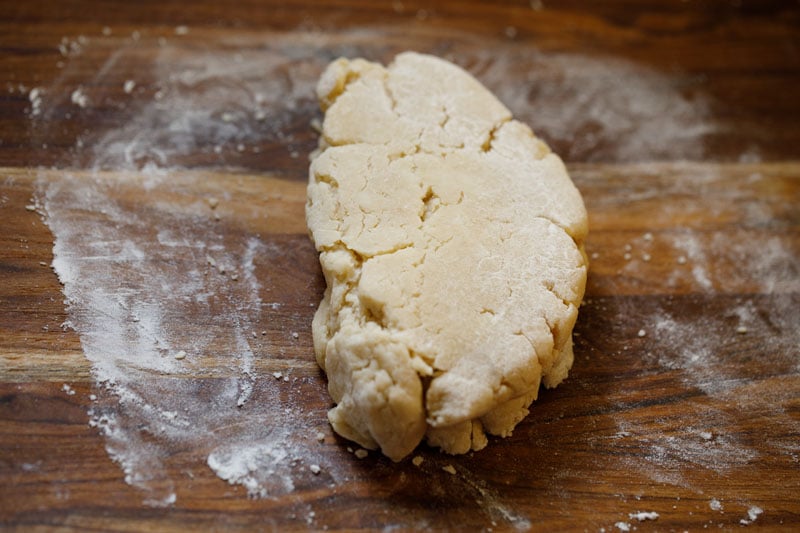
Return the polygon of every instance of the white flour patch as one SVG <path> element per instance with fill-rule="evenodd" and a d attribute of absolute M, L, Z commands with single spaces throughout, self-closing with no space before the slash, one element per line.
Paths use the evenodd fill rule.
<path fill-rule="evenodd" d="M 715 232 L 711 233 L 688 228 L 671 236 L 666 243 L 672 250 L 673 256 L 683 258 L 678 267 L 669 275 L 668 285 L 675 286 L 682 282 L 687 282 L 701 291 L 740 292 L 742 285 L 748 285 L 761 293 L 791 293 L 800 291 L 800 262 L 791 249 L 791 242 L 788 237 L 772 236 L 765 239 L 760 232 L 743 229 L 728 233 Z"/>
<path fill-rule="evenodd" d="M 264 443 L 249 441 L 242 444 L 224 444 L 216 448 L 208 457 L 207 462 L 209 467 L 221 478 L 232 484 L 242 485 L 251 497 L 267 497 L 271 495 L 291 492 L 294 488 L 291 458 L 285 444 L 290 438 L 285 429 L 280 437 L 273 436 Z"/>
<path fill-rule="evenodd" d="M 259 283 L 254 274 L 254 262 L 273 253 L 255 237 L 240 240 L 223 237 L 204 213 L 180 208 L 155 220 L 142 210 L 118 200 L 122 183 L 109 176 L 80 177 L 67 174 L 59 181 L 49 181 L 40 196 L 47 223 L 55 237 L 53 265 L 62 283 L 72 327 L 79 333 L 85 356 L 91 361 L 94 378 L 105 390 L 107 396 L 92 408 L 91 421 L 105 434 L 108 453 L 124 469 L 126 482 L 148 491 L 147 503 L 154 505 L 175 501 L 173 483 L 163 474 L 171 446 L 188 444 L 218 447 L 245 434 L 266 447 L 286 438 L 275 433 L 276 428 L 298 427 L 299 422 L 289 423 L 295 415 L 271 380 L 260 379 L 254 367 L 253 332 L 263 317 Z M 273 449 L 273 453 L 261 453 L 256 460 L 264 472 L 242 477 L 233 469 L 223 479 L 241 481 L 254 494 L 272 494 L 291 489 L 291 482 L 276 463 L 284 457 Z M 151 176 L 152 193 L 174 192 L 162 177 Z M 236 282 L 207 263 L 208 255 L 237 275 Z M 205 376 L 200 382 L 183 378 L 189 375 Z M 226 465 L 217 452 L 215 465 Z M 186 317 L 200 318 L 200 323 L 189 322 Z"/>
<path fill-rule="evenodd" d="M 607 294 L 637 290 L 640 282 L 654 302 L 644 313 L 635 298 L 611 298 L 601 311 L 612 316 L 632 361 L 643 372 L 680 384 L 689 397 L 678 400 L 681 409 L 638 428 L 626 415 L 630 404 L 641 402 L 642 395 L 621 393 L 616 401 L 622 412 L 614 416 L 619 444 L 633 446 L 638 453 L 623 457 L 623 463 L 645 478 L 696 490 L 697 471 L 704 471 L 706 475 L 734 475 L 759 459 L 759 452 L 793 461 L 799 447 L 789 436 L 800 432 L 800 423 L 791 415 L 800 378 L 800 317 L 797 294 L 800 289 L 800 262 L 792 235 L 763 230 L 783 226 L 796 208 L 791 197 L 781 192 L 782 170 L 767 178 L 775 185 L 766 186 L 763 174 L 748 177 L 747 169 L 681 163 L 670 165 L 639 164 L 619 170 L 627 175 L 609 186 L 626 183 L 625 194 L 597 195 L 598 211 L 607 215 L 617 209 L 648 214 L 648 226 L 617 250 L 596 255 L 598 264 L 613 252 L 618 262 L 626 251 L 634 257 L 612 275 L 603 290 Z M 756 447 L 747 431 L 737 431 L 745 420 L 763 429 Z M 732 172 L 741 173 L 741 187 L 729 186 Z M 652 255 L 650 262 L 635 259 L 643 252 Z M 593 170 L 587 170 L 586 179 L 591 179 Z"/>
<path fill-rule="evenodd" d="M 757 518 L 763 513 L 763 509 L 757 506 L 751 506 L 747 512 L 747 517 L 739 520 L 740 524 L 745 525 L 749 525 L 756 521 Z"/>
<path fill-rule="evenodd" d="M 742 392 L 753 382 L 743 374 L 742 366 L 750 362 L 745 359 L 739 362 L 734 356 L 742 345 L 751 342 L 750 338 L 756 336 L 762 348 L 761 362 L 772 366 L 772 372 L 797 373 L 800 354 L 800 317 L 796 312 L 796 298 L 789 296 L 771 298 L 769 314 L 764 313 L 755 302 L 745 297 L 732 299 L 731 304 L 721 313 L 709 313 L 699 316 L 687 316 L 678 310 L 666 309 L 646 318 L 648 329 L 654 331 L 648 351 L 650 359 L 655 359 L 662 368 L 681 371 L 681 378 L 688 387 L 695 387 L 712 397 L 727 400 L 737 399 L 737 403 L 758 402 L 760 398 L 749 395 L 737 395 L 736 391 Z"/>
<path fill-rule="evenodd" d="M 32 138 L 45 139 L 52 120 L 57 120 L 61 108 L 68 118 L 91 123 L 101 106 L 116 109 L 118 123 L 84 129 L 64 166 L 91 168 L 90 173 L 65 173 L 58 179 L 43 179 L 37 200 L 55 240 L 53 266 L 63 286 L 70 326 L 77 331 L 99 389 L 90 411 L 90 422 L 105 437 L 107 453 L 122 469 L 126 483 L 144 490 L 146 505 L 167 507 L 176 501 L 176 483 L 167 473 L 176 449 L 209 450 L 207 463 L 221 479 L 244 486 L 251 496 L 272 497 L 294 490 L 290 449 L 302 449 L 295 436 L 304 434 L 306 419 L 297 412 L 291 385 L 268 378 L 280 359 L 256 359 L 266 342 L 253 332 L 262 331 L 282 302 L 263 303 L 255 263 L 269 264 L 270 257 L 283 252 L 256 237 L 224 235 L 206 203 L 187 180 L 176 184 L 174 174 L 184 167 L 241 165 L 247 156 L 269 161 L 260 151 L 264 146 L 296 150 L 293 138 L 285 132 L 299 110 L 308 115 L 316 105 L 312 89 L 325 60 L 314 58 L 319 49 L 299 36 L 298 58 L 268 46 L 268 36 L 238 46 L 217 42 L 215 48 L 174 46 L 148 39 L 62 43 L 68 60 L 54 86 L 31 91 Z M 141 47 L 156 47 L 151 67 L 130 72 L 128 65 L 140 63 Z M 122 101 L 90 89 L 112 83 L 122 84 Z M 150 206 L 131 205 L 130 198 L 155 198 Z M 126 171 L 125 176 L 106 174 L 103 170 Z"/>
<path fill-rule="evenodd" d="M 516 118 L 527 123 L 566 161 L 624 161 L 698 159 L 704 155 L 704 138 L 718 129 L 711 114 L 709 101 L 701 94 L 692 94 L 678 78 L 669 76 L 643 65 L 613 57 L 530 51 L 530 47 L 518 48 L 511 46 L 502 53 L 487 53 L 484 46 L 477 52 L 460 50 L 452 59 L 467 66 L 509 107 Z M 519 82 L 521 72 L 528 76 Z"/>
<path fill-rule="evenodd" d="M 479 494 L 478 500 L 482 508 L 487 512 L 494 523 L 499 521 L 510 525 L 518 531 L 527 531 L 531 529 L 532 525 L 528 518 L 518 513 L 506 505 L 502 503 L 498 495 L 492 490 L 486 487 L 482 482 L 477 479 L 469 472 L 462 468 L 457 471 L 460 477 L 465 483 Z"/>
<path fill-rule="evenodd" d="M 720 428 L 735 428 L 743 416 L 761 421 L 776 437 L 763 440 L 775 454 L 794 454 L 790 440 L 779 435 L 791 435 L 800 430 L 800 424 L 789 415 L 797 386 L 798 360 L 800 356 L 800 317 L 796 312 L 797 300 L 790 295 L 767 296 L 768 300 L 762 301 L 739 295 L 730 297 L 727 306 L 704 309 L 693 303 L 698 312 L 686 314 L 684 305 L 667 303 L 648 315 L 638 317 L 637 326 L 647 330 L 647 337 L 641 337 L 641 358 L 656 371 L 670 372 L 690 391 L 697 390 L 703 395 L 696 401 L 682 399 L 681 408 L 669 417 L 652 421 L 641 430 L 619 415 L 615 420 L 622 442 L 635 442 L 639 454 L 623 459 L 630 468 L 653 480 L 692 489 L 695 470 L 700 469 L 723 475 L 748 467 L 759 455 L 744 434 L 721 431 Z M 713 257 L 719 260 L 721 256 L 714 251 L 707 253 L 690 245 L 682 249 L 702 267 Z M 763 365 L 758 374 L 771 382 L 754 381 L 749 365 Z M 616 309 L 621 317 L 633 316 L 638 311 L 631 309 Z M 781 275 L 771 271 L 764 282 L 770 284 Z M 759 358 L 754 361 L 751 357 L 753 346 L 758 346 Z M 730 282 L 714 279 L 714 286 L 719 287 Z M 700 285 L 698 294 L 704 298 L 704 288 Z M 760 261 L 751 266 L 756 272 Z M 741 262 L 743 269 L 752 265 Z M 789 251 L 781 248 L 781 256 Z"/>
<path fill-rule="evenodd" d="M 712 471 L 722 476 L 735 468 L 745 467 L 757 457 L 757 453 L 745 445 L 736 438 L 728 435 L 718 435 L 711 439 L 705 439 L 696 428 L 685 426 L 686 418 L 701 420 L 709 426 L 723 426 L 733 422 L 725 412 L 698 405 L 688 405 L 686 413 L 658 421 L 658 430 L 654 431 L 650 426 L 645 430 L 640 430 L 636 426 L 624 421 L 617 421 L 618 426 L 625 436 L 620 442 L 635 442 L 639 451 L 635 457 L 626 458 L 625 463 L 635 470 L 642 473 L 654 481 L 680 486 L 691 487 L 684 474 L 699 468 Z"/>
<path fill-rule="evenodd" d="M 164 167 L 218 164 L 241 164 L 254 156 L 270 145 L 283 144 L 294 151 L 294 139 L 286 131 L 298 110 L 305 109 L 310 115 L 315 104 L 313 88 L 322 64 L 311 64 L 311 68 L 294 65 L 281 51 L 268 48 L 243 49 L 235 53 L 225 54 L 218 51 L 200 51 L 188 55 L 184 49 L 167 46 L 158 49 L 152 75 L 158 88 L 159 98 L 134 100 L 128 104 L 130 120 L 93 141 L 93 162 L 97 168 L 120 169 L 135 169 L 151 163 Z"/>
<path fill-rule="evenodd" d="M 628 517 L 632 520 L 636 520 L 641 522 L 648 520 L 657 520 L 659 517 L 659 513 L 655 512 L 648 512 L 638 511 L 640 512 L 630 513 Z"/>

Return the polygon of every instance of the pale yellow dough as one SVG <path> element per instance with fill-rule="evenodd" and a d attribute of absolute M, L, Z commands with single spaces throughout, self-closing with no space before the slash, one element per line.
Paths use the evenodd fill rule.
<path fill-rule="evenodd" d="M 485 447 L 487 433 L 507 437 L 528 412 L 541 384 L 554 388 L 565 378 L 573 362 L 572 331 L 585 286 L 587 265 L 582 243 L 588 230 L 585 207 L 561 160 L 476 80 L 460 68 L 439 58 L 410 52 L 398 55 L 389 67 L 359 59 L 340 59 L 329 65 L 318 83 L 318 96 L 325 114 L 320 147 L 311 165 L 306 216 L 328 286 L 312 324 L 317 363 L 326 371 L 334 406 L 328 417 L 336 432 L 368 449 L 378 449 L 396 461 L 411 453 L 422 439 L 454 455 Z"/>

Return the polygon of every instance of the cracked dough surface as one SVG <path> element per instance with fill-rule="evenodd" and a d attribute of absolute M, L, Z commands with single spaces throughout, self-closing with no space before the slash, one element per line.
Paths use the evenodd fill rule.
<path fill-rule="evenodd" d="M 319 149 L 311 164 L 305 216 L 328 285 L 312 325 L 317 362 L 326 371 L 334 406 L 328 417 L 336 432 L 368 449 L 379 449 L 394 461 L 404 458 L 423 439 L 453 455 L 483 448 L 487 442 L 486 433 L 507 437 L 528 412 L 541 384 L 553 388 L 565 378 L 573 362 L 571 334 L 585 286 L 587 267 L 583 246 L 588 224 L 584 205 L 561 160 L 474 78 L 460 68 L 436 57 L 409 52 L 398 55 L 389 67 L 359 59 L 340 59 L 329 65 L 318 83 L 318 96 L 325 115 Z"/>

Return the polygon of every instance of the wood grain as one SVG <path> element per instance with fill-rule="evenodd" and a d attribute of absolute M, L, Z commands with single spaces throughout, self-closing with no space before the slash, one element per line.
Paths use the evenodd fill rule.
<path fill-rule="evenodd" d="M 472 2 L 243 2 L 224 6 L 210 1 L 99 5 L 75 1 L 6 3 L 0 34 L 0 207 L 0 526 L 13 530 L 374 530 L 618 530 L 615 523 L 652 531 L 752 528 L 792 531 L 800 525 L 800 210 L 800 105 L 791 90 L 800 74 L 800 9 L 795 2 Z M 439 53 L 467 67 L 562 154 L 590 212 L 590 280 L 575 332 L 576 362 L 568 380 L 556 389 L 544 391 L 512 437 L 492 440 L 487 450 L 453 458 L 421 446 L 422 465 L 395 464 L 373 453 L 360 460 L 327 428 L 325 379 L 314 363 L 309 322 L 325 286 L 303 220 L 308 154 L 315 148 L 313 83 L 326 62 L 341 53 L 382 60 L 408 48 Z M 294 488 L 251 499 L 243 486 L 225 483 L 206 464 L 214 439 L 164 439 L 99 381 L 86 332 L 53 268 L 56 206 L 69 215 L 143 244 L 146 252 L 161 253 L 159 231 L 201 236 L 227 253 L 258 243 L 252 273 L 259 283 L 256 293 L 186 246 L 163 260 L 171 273 L 201 269 L 222 293 L 164 322 L 210 338 L 206 351 L 189 354 L 190 373 L 148 376 L 141 391 L 196 390 L 196 403 L 213 411 L 218 392 L 243 370 L 219 355 L 234 352 L 222 311 L 230 300 L 256 298 L 265 305 L 245 332 L 253 354 L 254 398 L 229 421 L 240 426 L 271 401 L 290 410 L 288 447 L 299 451 L 286 465 Z M 163 471 L 144 488 L 127 481 L 112 437 L 90 424 L 99 411 L 142 425 L 142 434 L 158 452 Z M 65 188 L 99 195 L 70 205 L 51 195 Z M 111 205 L 154 226 L 121 223 L 102 210 Z M 173 492 L 176 501 L 161 507 L 148 499 Z M 657 512 L 657 520 L 638 521 L 636 512 Z M 88 98 L 83 108 L 72 99 L 77 88 Z M 318 475 L 309 471 L 312 461 L 324 467 Z"/>

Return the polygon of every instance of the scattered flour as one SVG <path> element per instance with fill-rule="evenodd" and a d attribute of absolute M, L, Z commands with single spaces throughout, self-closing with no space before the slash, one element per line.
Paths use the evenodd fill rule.
<path fill-rule="evenodd" d="M 463 466 L 457 470 L 450 463 L 441 468 L 454 477 L 457 483 L 447 480 L 443 481 L 448 485 L 448 490 L 459 490 L 459 483 L 463 483 L 468 488 L 475 493 L 475 497 L 494 525 L 500 522 L 507 524 L 517 531 L 529 531 L 532 527 L 531 521 L 526 517 L 503 502 L 499 494 L 492 489 L 486 486 L 486 482 L 475 476 L 468 468 Z M 420 455 L 412 459 L 412 464 L 422 469 L 423 459 Z"/>
<path fill-rule="evenodd" d="M 751 506 L 747 512 L 747 518 L 740 519 L 740 524 L 744 525 L 748 525 L 756 521 L 757 518 L 763 513 L 763 509 L 757 506 Z"/>
<path fill-rule="evenodd" d="M 67 173 L 59 180 L 46 180 L 40 193 L 46 221 L 55 238 L 53 266 L 62 284 L 69 311 L 69 325 L 79 333 L 85 356 L 91 361 L 93 375 L 104 391 L 92 408 L 91 419 L 106 437 L 107 451 L 126 473 L 126 481 L 147 491 L 149 504 L 158 505 L 175 500 L 173 482 L 162 477 L 169 449 L 176 444 L 204 445 L 215 450 L 208 462 L 223 479 L 243 484 L 252 495 L 276 494 L 291 489 L 291 472 L 279 464 L 287 454 L 276 442 L 288 442 L 281 429 L 303 424 L 269 380 L 260 379 L 255 369 L 253 340 L 249 334 L 264 319 L 255 264 L 258 259 L 268 261 L 272 251 L 256 237 L 234 238 L 221 234 L 212 223 L 201 224 L 201 205 L 165 211 L 156 223 L 146 212 L 121 202 L 116 195 L 125 184 L 108 175 L 94 174 L 87 177 Z M 176 183 L 158 172 L 147 176 L 150 191 L 176 194 Z M 216 264 L 230 265 L 240 274 L 237 283 L 222 275 L 209 275 L 207 257 L 214 255 Z M 205 376 L 201 389 L 180 377 L 192 372 Z M 249 453 L 247 463 L 232 462 L 230 449 Z M 185 321 L 186 316 L 203 317 L 199 325 Z M 260 471 L 242 473 L 242 464 Z"/>
<path fill-rule="evenodd" d="M 191 183 L 182 190 L 172 175 L 182 167 L 224 162 L 227 152 L 212 154 L 210 147 L 265 143 L 293 145 L 284 127 L 302 107 L 314 105 L 313 86 L 324 59 L 309 66 L 277 49 L 245 48 L 234 62 L 227 53 L 200 48 L 193 52 L 160 43 L 151 72 L 136 72 L 144 81 L 125 80 L 122 92 L 136 96 L 120 108 L 120 126 L 90 129 L 77 139 L 73 156 L 60 164 L 91 169 L 88 174 L 64 172 L 60 180 L 42 179 L 37 201 L 55 240 L 53 267 L 62 283 L 68 311 L 68 325 L 77 331 L 99 389 L 92 403 L 90 422 L 105 436 L 107 453 L 122 467 L 126 482 L 145 491 L 147 505 L 164 506 L 176 502 L 175 483 L 165 475 L 172 448 L 189 445 L 210 450 L 207 463 L 222 479 L 244 486 L 251 496 L 273 496 L 293 489 L 289 447 L 300 449 L 286 430 L 303 431 L 305 420 L 294 411 L 293 392 L 263 378 L 271 372 L 268 361 L 257 364 L 255 352 L 261 342 L 249 334 L 280 308 L 282 302 L 262 303 L 254 265 L 279 252 L 255 237 L 232 238 L 223 234 L 196 202 L 159 210 L 159 219 L 122 201 L 126 188 L 171 197 L 192 198 Z M 106 105 L 105 100 L 90 101 L 86 87 L 107 84 L 132 57 L 139 57 L 136 47 L 153 44 L 135 31 L 130 42 L 101 55 L 106 61 L 88 69 L 87 38 L 61 40 L 60 49 L 67 61 L 55 86 L 30 90 L 32 137 L 45 136 L 63 100 L 54 97 L 66 91 L 68 102 L 89 119 L 95 112 L 91 104 Z M 104 170 L 128 171 L 133 180 L 104 174 Z M 201 384 L 182 378 L 190 374 L 203 376 Z M 186 37 L 189 28 L 178 26 L 174 34 Z M 201 317 L 200 323 L 186 323 L 186 316 Z M 318 48 L 306 47 L 307 62 Z M 52 101 L 42 102 L 45 92 L 54 94 Z M 255 114 L 269 123 L 256 126 Z M 91 70 L 93 79 L 77 78 Z"/>
<path fill-rule="evenodd" d="M 76 105 L 81 108 L 85 108 L 89 103 L 88 96 L 84 92 L 83 88 L 79 87 L 72 92 L 70 98 L 72 103 Z"/>
<path fill-rule="evenodd" d="M 232 484 L 242 485 L 251 497 L 263 497 L 291 492 L 294 488 L 291 462 L 286 446 L 280 444 L 288 441 L 289 434 L 285 429 L 282 435 L 264 439 L 264 443 L 248 442 L 236 444 L 225 443 L 216 448 L 208 457 L 208 465 L 218 476 Z M 318 465 L 316 474 L 320 471 Z"/>
<path fill-rule="evenodd" d="M 533 125 L 535 132 L 567 161 L 631 161 L 703 158 L 704 138 L 718 129 L 711 116 L 709 100 L 702 96 L 686 96 L 679 80 L 639 64 L 614 57 L 590 56 L 566 53 L 546 53 L 531 51 L 529 44 L 518 48 L 511 45 L 504 53 L 488 52 L 484 47 L 472 54 L 459 48 L 459 55 L 452 58 L 467 66 L 509 107 L 516 118 Z M 519 79 L 520 71 L 528 74 L 522 82 L 508 83 L 509 79 Z"/>
<path fill-rule="evenodd" d="M 35 117 L 40 115 L 42 106 L 42 98 L 43 90 L 40 88 L 34 88 L 30 90 L 28 97 L 31 106 L 29 112 L 31 117 Z"/>

